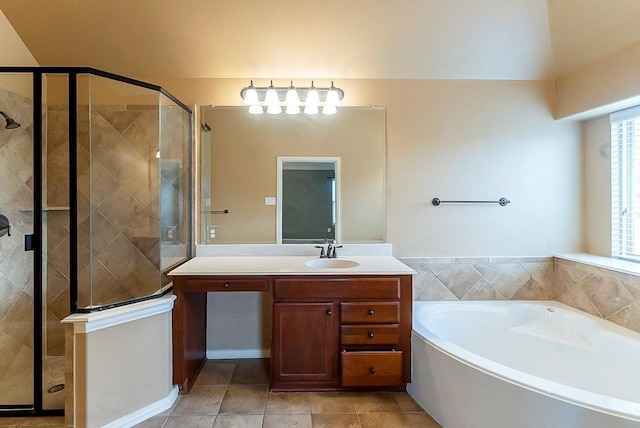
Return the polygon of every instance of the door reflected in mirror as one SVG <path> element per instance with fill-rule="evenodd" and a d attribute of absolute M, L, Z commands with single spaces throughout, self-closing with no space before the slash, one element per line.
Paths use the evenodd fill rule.
<path fill-rule="evenodd" d="M 340 222 L 340 158 L 304 157 L 278 157 L 277 236 L 277 243 L 292 244 L 303 243 L 341 242 Z"/>

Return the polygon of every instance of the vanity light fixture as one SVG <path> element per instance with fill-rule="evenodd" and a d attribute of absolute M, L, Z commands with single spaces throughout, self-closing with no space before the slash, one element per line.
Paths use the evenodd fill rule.
<path fill-rule="evenodd" d="M 330 115 L 335 114 L 337 110 L 336 106 L 340 100 L 339 95 L 337 90 L 332 81 L 332 84 L 327 93 L 322 113 L 326 115 Z"/>
<path fill-rule="evenodd" d="M 312 115 L 318 113 L 318 106 L 320 101 L 319 94 L 312 81 L 312 83 L 307 94 L 305 105 L 304 113 Z"/>
<path fill-rule="evenodd" d="M 267 89 L 265 97 L 265 102 L 267 106 L 267 114 L 278 114 L 282 112 L 282 109 L 280 105 L 280 101 L 277 93 L 272 81 L 271 81 L 270 85 Z"/>
<path fill-rule="evenodd" d="M 253 81 L 250 81 L 250 86 L 246 88 L 245 95 L 243 98 L 244 103 L 251 106 L 256 105 L 259 103 L 258 96 L 256 89 L 253 85 Z"/>
<path fill-rule="evenodd" d="M 286 110 L 285 112 L 288 114 L 296 114 L 300 113 L 300 99 L 298 93 L 293 85 L 293 81 L 287 91 L 285 100 Z"/>
<path fill-rule="evenodd" d="M 250 85 L 242 89 L 240 94 L 244 103 L 249 106 L 249 113 L 256 114 L 262 114 L 266 110 L 270 114 L 278 114 L 282 112 L 282 106 L 284 105 L 286 113 L 292 115 L 300 113 L 302 104 L 304 106 L 304 114 L 318 114 L 322 108 L 322 114 L 329 115 L 337 113 L 337 105 L 344 97 L 344 92 L 339 88 L 335 88 L 333 81 L 330 87 L 326 88 L 316 88 L 312 80 L 310 87 L 298 88 L 294 86 L 292 80 L 289 87 L 274 87 L 272 80 L 269 86 L 265 87 L 255 87 L 251 79 Z"/>

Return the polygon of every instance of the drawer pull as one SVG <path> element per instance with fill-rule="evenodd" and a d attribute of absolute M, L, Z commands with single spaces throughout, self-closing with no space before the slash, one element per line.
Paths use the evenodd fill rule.
<path fill-rule="evenodd" d="M 367 337 L 370 339 L 374 338 L 374 333 L 372 332 L 368 332 Z"/>
<path fill-rule="evenodd" d="M 370 367 L 369 369 L 369 373 L 372 375 L 374 375 L 376 372 L 374 367 Z"/>
<path fill-rule="evenodd" d="M 373 309 L 369 309 L 367 313 L 369 316 L 373 316 L 374 315 L 374 311 Z"/>
<path fill-rule="evenodd" d="M 229 288 L 230 286 L 231 285 L 227 282 L 225 282 L 223 286 L 225 289 Z"/>
<path fill-rule="evenodd" d="M 327 310 L 326 313 L 327 316 L 332 316 L 332 310 Z"/>

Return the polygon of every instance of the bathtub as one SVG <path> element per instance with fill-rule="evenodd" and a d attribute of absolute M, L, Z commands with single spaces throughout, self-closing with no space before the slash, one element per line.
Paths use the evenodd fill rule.
<path fill-rule="evenodd" d="M 509 301 L 489 301 L 485 302 L 413 302 L 412 381 L 407 387 L 409 394 L 445 428 L 640 428 L 640 335 L 557 302 Z"/>

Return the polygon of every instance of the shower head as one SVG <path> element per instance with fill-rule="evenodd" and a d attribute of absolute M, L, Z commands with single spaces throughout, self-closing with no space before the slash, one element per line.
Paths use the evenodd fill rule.
<path fill-rule="evenodd" d="M 0 110 L 0 115 L 1 115 L 5 118 L 6 122 L 6 124 L 5 128 L 8 129 L 14 129 L 20 127 L 21 125 L 10 117 L 5 113 L 1 111 Z"/>

